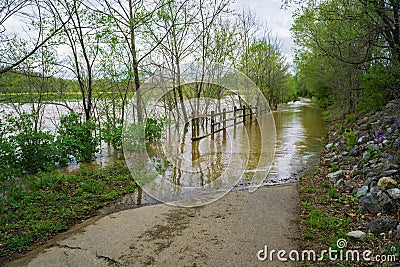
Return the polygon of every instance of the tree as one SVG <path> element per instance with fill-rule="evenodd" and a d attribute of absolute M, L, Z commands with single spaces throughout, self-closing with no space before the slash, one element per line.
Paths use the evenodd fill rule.
<path fill-rule="evenodd" d="M 277 41 L 268 34 L 262 39 L 253 41 L 248 49 L 242 57 L 242 71 L 254 81 L 268 100 L 271 106 L 277 108 L 278 104 L 284 101 L 283 96 L 286 89 L 288 74 L 288 67 L 283 56 L 279 51 Z"/>
<path fill-rule="evenodd" d="M 48 0 L 4 0 L 0 6 L 0 53 L 3 57 L 0 57 L 0 74 L 10 71 L 17 67 L 34 54 L 51 39 L 61 31 L 69 20 L 68 18 L 60 24 L 54 23 L 52 27 L 46 29 L 45 24 L 41 21 L 45 19 L 45 14 L 51 12 L 53 5 Z M 31 22 L 32 17 L 34 17 L 39 21 L 36 25 L 38 26 L 36 39 L 31 42 L 32 46 L 22 55 L 18 58 L 13 58 L 11 61 L 9 56 L 12 55 L 10 48 L 13 48 L 15 44 L 20 42 L 19 38 L 15 36 L 9 36 L 5 24 L 11 17 L 21 16 L 28 17 Z"/>
<path fill-rule="evenodd" d="M 385 1 L 359 0 L 355 1 L 345 0 L 329 0 L 327 1 L 308 1 L 298 8 L 295 17 L 295 22 L 292 30 L 295 36 L 295 41 L 298 46 L 297 52 L 298 56 L 298 69 L 301 73 L 299 81 L 306 78 L 309 82 L 315 78 L 314 84 L 326 84 L 328 80 L 332 82 L 325 88 L 330 88 L 330 92 L 337 92 L 336 97 L 338 97 L 336 103 L 348 103 L 344 110 L 354 113 L 366 84 L 360 83 L 364 76 L 375 69 L 374 66 L 378 65 L 395 70 L 398 63 L 398 48 L 399 41 L 397 37 L 398 27 L 398 15 L 395 1 Z M 321 70 L 328 71 L 327 76 L 323 78 L 317 75 L 312 75 L 316 72 L 310 70 L 318 65 Z M 342 79 L 329 79 L 334 76 Z M 384 86 L 377 90 L 386 90 Z M 330 64 L 329 68 L 322 64 Z"/>
<path fill-rule="evenodd" d="M 94 65 L 99 55 L 100 47 L 100 36 L 101 29 L 99 25 L 95 25 L 93 20 L 94 18 L 92 13 L 87 8 L 81 0 L 75 0 L 71 1 L 65 0 L 57 0 L 53 5 L 54 11 L 54 15 L 63 25 L 63 35 L 60 37 L 62 42 L 68 44 L 72 56 L 69 59 L 71 66 L 65 65 L 75 76 L 77 80 L 81 94 L 83 108 L 86 122 L 92 118 L 94 100 L 93 100 L 95 67 Z M 67 17 L 68 23 L 63 23 Z"/>

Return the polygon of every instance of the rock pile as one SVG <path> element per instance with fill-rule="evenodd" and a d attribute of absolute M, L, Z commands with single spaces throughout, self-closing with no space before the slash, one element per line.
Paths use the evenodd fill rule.
<path fill-rule="evenodd" d="M 332 129 L 330 136 L 328 138 L 327 150 L 323 159 L 323 164 L 328 166 L 332 169 L 327 178 L 335 185 L 338 190 L 345 190 L 356 192 L 360 203 L 361 212 L 374 214 L 381 213 L 392 215 L 400 213 L 400 173 L 399 169 L 400 161 L 400 100 L 396 100 L 387 104 L 383 110 L 370 113 L 356 120 L 350 120 L 345 124 L 339 126 L 336 130 Z"/>

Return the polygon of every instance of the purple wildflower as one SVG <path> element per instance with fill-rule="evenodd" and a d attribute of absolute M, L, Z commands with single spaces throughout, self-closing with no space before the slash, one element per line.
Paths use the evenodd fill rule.
<path fill-rule="evenodd" d="M 379 134 L 376 134 L 374 140 L 375 143 L 379 143 L 383 141 L 384 139 L 384 137 Z"/>

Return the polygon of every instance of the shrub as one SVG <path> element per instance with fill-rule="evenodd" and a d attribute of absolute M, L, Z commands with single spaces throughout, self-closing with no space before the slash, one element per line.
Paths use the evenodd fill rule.
<path fill-rule="evenodd" d="M 161 139 L 162 135 L 163 125 L 163 121 L 151 118 L 147 118 L 146 121 L 145 132 L 145 136 L 148 141 L 153 141 Z"/>
<path fill-rule="evenodd" d="M 354 147 L 354 145 L 358 144 L 357 143 L 357 135 L 350 129 L 345 131 L 345 135 L 347 143 L 347 148 L 345 149 L 350 150 Z"/>
<path fill-rule="evenodd" d="M 354 114 L 347 114 L 345 117 L 347 123 L 351 124 L 355 122 L 356 118 L 356 115 Z"/>
<path fill-rule="evenodd" d="M 102 140 L 106 142 L 107 144 L 111 144 L 114 149 L 116 150 L 121 149 L 122 145 L 122 121 L 118 120 L 116 124 L 117 125 L 114 125 L 110 122 L 105 122 L 103 127 L 101 129 L 101 134 Z"/>
<path fill-rule="evenodd" d="M 86 162 L 91 161 L 93 156 L 98 150 L 99 140 L 93 136 L 93 132 L 95 131 L 96 127 L 95 123 L 91 120 L 85 121 L 83 122 L 80 114 L 72 112 L 67 115 L 62 116 L 60 119 L 60 125 L 58 129 L 57 144 L 61 154 L 60 156 L 61 160 L 60 163 L 64 164 L 69 161 L 72 157 L 81 162 Z"/>
<path fill-rule="evenodd" d="M 49 132 L 43 131 L 39 127 L 35 127 L 35 118 L 34 114 L 23 113 L 19 116 L 7 115 L 4 122 L 1 126 L 0 133 L 1 138 L 0 145 L 0 163 L 2 167 L 0 172 L 8 178 L 24 173 L 32 173 L 40 171 L 47 171 L 53 168 L 58 158 L 58 154 L 57 149 L 54 143 L 54 135 Z"/>
<path fill-rule="evenodd" d="M 360 112 L 365 113 L 376 110 L 381 109 L 388 100 L 400 97 L 400 81 L 399 77 L 400 71 L 400 65 L 380 65 L 376 64 L 373 68 L 371 68 L 368 74 L 363 75 L 361 82 L 361 87 L 363 91 L 364 95 L 362 99 L 358 102 L 358 108 Z"/>

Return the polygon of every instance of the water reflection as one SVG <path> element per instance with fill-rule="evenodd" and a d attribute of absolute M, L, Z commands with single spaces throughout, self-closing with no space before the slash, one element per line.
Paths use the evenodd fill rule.
<path fill-rule="evenodd" d="M 321 144 L 321 140 L 325 133 L 325 124 L 321 112 L 316 106 L 309 102 L 305 101 L 296 101 L 298 102 L 288 104 L 278 111 L 274 112 L 275 123 L 277 132 L 277 139 L 275 161 L 267 181 L 268 184 L 273 184 L 297 181 L 297 173 L 303 169 L 308 168 L 312 161 L 319 151 Z"/>
<path fill-rule="evenodd" d="M 186 168 L 191 169 L 195 172 L 199 170 L 198 177 L 185 175 L 182 169 L 174 167 L 164 173 L 164 182 L 170 177 L 173 184 L 178 185 L 173 190 L 179 190 L 180 186 L 199 183 L 203 185 L 210 183 L 221 175 L 223 169 L 227 167 L 229 158 L 220 151 L 232 149 L 232 153 L 241 154 L 246 154 L 245 150 L 250 150 L 246 170 L 238 184 L 238 189 L 248 186 L 247 180 L 251 180 L 257 172 L 257 164 L 262 153 L 267 153 L 268 143 L 263 149 L 260 131 L 260 124 L 264 121 L 252 121 L 243 126 L 230 128 L 226 133 L 222 132 L 213 139 L 204 139 L 204 141 L 190 142 L 183 146 L 179 146 L 179 150 L 184 156 L 180 158 L 180 168 Z M 284 106 L 273 114 L 276 127 L 276 148 L 274 164 L 268 176 L 265 180 L 264 185 L 280 184 L 297 181 L 298 173 L 303 169 L 308 168 L 320 149 L 325 127 L 321 112 L 316 106 L 311 103 L 303 101 L 298 101 Z M 183 143 L 186 139 L 178 138 L 168 142 L 155 144 L 148 150 L 150 154 L 156 154 L 155 151 L 162 151 L 174 148 L 173 141 Z M 128 203 L 140 204 L 140 200 L 147 204 L 157 202 L 142 192 L 136 200 L 129 199 Z M 237 140 L 236 146 L 226 149 L 230 138 Z M 230 166 L 239 170 L 244 166 L 237 162 Z M 246 133 L 249 137 L 248 142 L 237 138 Z M 200 168 L 204 162 L 211 163 L 204 169 Z M 166 156 L 163 160 L 167 160 Z"/>
<path fill-rule="evenodd" d="M 181 129 L 167 126 L 170 133 L 164 142 L 148 144 L 147 151 L 157 172 L 161 175 L 160 184 L 171 183 L 177 186 L 172 188 L 175 192 L 166 191 L 165 194 L 174 194 L 183 187 L 206 186 L 215 182 L 215 187 L 221 187 L 225 184 L 236 183 L 237 179 L 241 178 L 237 187 L 248 186 L 251 180 L 259 181 L 265 178 L 264 174 L 270 167 L 268 163 L 272 156 L 271 149 L 274 145 L 266 140 L 261 140 L 261 131 L 268 131 L 267 125 L 271 124 L 270 117 L 263 120 L 252 120 L 220 132 L 211 137 L 192 142 L 190 129 L 183 135 Z M 284 106 L 279 110 L 273 113 L 276 127 L 276 147 L 274 164 L 264 184 L 278 184 L 296 181 L 298 172 L 309 166 L 310 162 L 320 149 L 320 141 L 324 134 L 324 123 L 320 110 L 311 103 L 304 101 L 299 101 Z M 125 208 L 137 205 L 155 203 L 155 201 L 140 190 L 131 195 L 127 196 L 118 203 L 119 207 Z M 100 153 L 96 154 L 96 161 L 88 166 L 106 165 L 122 156 L 103 143 Z M 56 125 L 55 121 L 62 114 L 68 112 L 61 107 L 49 105 L 46 111 L 45 124 L 50 130 Z M 79 170 L 79 165 L 73 164 L 58 171 L 62 172 L 73 172 Z M 198 126 L 204 133 L 204 127 L 210 126 L 206 123 Z M 2 110 L 9 111 L 10 107 L 3 105 Z M 225 173 L 226 168 L 230 168 L 229 172 Z"/>

